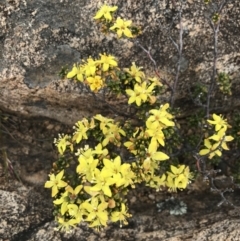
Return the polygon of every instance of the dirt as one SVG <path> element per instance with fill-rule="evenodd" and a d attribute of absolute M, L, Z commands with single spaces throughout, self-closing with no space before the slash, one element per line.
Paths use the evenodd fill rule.
<path fill-rule="evenodd" d="M 186 238 L 180 240 L 192 240 L 191 238 L 196 229 L 200 230 L 222 220 L 239 218 L 240 215 L 238 207 L 240 207 L 240 192 L 237 188 L 234 192 L 226 193 L 226 199 L 236 206 L 234 209 L 231 205 L 224 204 L 219 207 L 221 200 L 221 196 L 217 193 L 213 193 L 207 185 L 202 189 L 198 187 L 197 182 L 190 185 L 190 189 L 174 194 L 163 192 L 157 192 L 143 186 L 140 186 L 130 192 L 128 197 L 130 212 L 134 215 L 129 220 L 129 224 L 121 229 L 118 224 L 112 224 L 104 232 L 104 240 L 112 240 L 111 237 L 119 237 L 114 240 L 167 240 L 166 237 L 171 237 L 180 236 Z M 22 182 L 25 186 L 36 187 L 40 193 L 45 192 L 49 195 L 49 202 L 51 202 L 48 190 L 43 191 L 43 184 L 47 180 L 47 176 L 57 155 L 53 140 L 59 133 L 70 133 L 72 128 L 52 120 L 35 118 L 29 119 L 24 119 L 19 116 L 8 114 L 1 112 L 1 137 L 0 150 L 5 151 L 9 160 L 13 166 L 14 172 L 9 169 L 5 169 L 3 163 L 3 158 L 1 155 L 1 165 L 0 188 L 9 191 L 14 191 L 14 182 Z M 177 200 L 182 201 L 187 205 L 187 213 L 183 215 L 179 216 L 170 215 L 170 211 L 166 204 L 165 209 L 159 213 L 156 204 L 172 197 Z M 160 237 L 159 231 L 164 232 L 164 239 L 158 239 L 155 237 Z M 142 232 L 145 236 L 138 237 Z M 75 240 L 72 236 L 71 238 L 65 240 Z M 36 203 L 36 205 L 41 205 L 41 203 Z M 95 234 L 100 237 L 100 234 Z"/>

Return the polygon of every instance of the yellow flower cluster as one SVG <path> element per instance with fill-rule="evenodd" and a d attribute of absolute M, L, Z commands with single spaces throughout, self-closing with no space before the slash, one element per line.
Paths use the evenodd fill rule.
<path fill-rule="evenodd" d="M 132 21 L 130 20 L 125 20 L 119 17 L 118 17 L 116 21 L 112 27 L 110 27 L 110 30 L 116 30 L 118 37 L 121 38 L 123 34 L 124 35 L 129 38 L 132 38 L 133 36 L 131 31 L 129 27 L 132 25 Z"/>
<path fill-rule="evenodd" d="M 94 17 L 94 19 L 99 19 L 103 18 L 108 21 L 112 21 L 112 17 L 111 13 L 116 11 L 118 7 L 116 6 L 114 6 L 112 7 L 105 4 L 99 9 L 99 10 Z"/>
<path fill-rule="evenodd" d="M 58 139 L 55 138 L 54 141 L 54 143 L 57 147 L 60 154 L 62 155 L 65 151 L 67 147 L 70 147 L 71 150 L 73 150 L 73 146 L 71 142 L 71 137 L 69 135 L 59 134 L 58 137 Z"/>
<path fill-rule="evenodd" d="M 67 151 L 74 152 L 75 146 L 96 133 L 100 136 L 101 143 L 92 148 L 87 145 L 83 148 L 78 148 L 74 154 L 78 159 L 78 164 L 76 167 L 76 171 L 78 182 L 73 187 L 69 180 L 67 174 L 64 177 L 64 169 L 57 173 L 49 174 L 50 180 L 45 183 L 45 188 L 52 188 L 52 196 L 55 200 L 53 202 L 58 214 L 56 218 L 59 224 L 59 229 L 69 230 L 70 228 L 83 221 L 89 222 L 89 226 L 94 228 L 99 229 L 107 225 L 107 222 L 111 220 L 115 222 L 119 221 L 121 225 L 127 223 L 126 218 L 131 216 L 127 211 L 125 201 L 119 193 L 126 193 L 129 186 L 134 187 L 135 180 L 135 176 L 129 163 L 123 163 L 119 155 L 112 159 L 111 155 L 106 147 L 111 144 L 118 146 L 125 133 L 113 119 L 107 118 L 101 115 L 97 115 L 89 120 L 85 118 L 75 124 L 74 128 L 74 132 L 72 136 L 62 134 L 55 140 L 55 144 L 58 148 L 60 156 L 64 156 Z M 68 164 L 64 167 L 67 169 Z"/>
<path fill-rule="evenodd" d="M 101 22 L 105 27 L 106 28 L 113 31 L 117 33 L 118 38 L 120 38 L 124 36 L 131 38 L 135 37 L 135 36 L 140 33 L 140 31 L 137 27 L 133 26 L 132 27 L 132 22 L 131 20 L 127 20 L 119 17 L 115 20 L 112 14 L 116 11 L 118 7 L 116 6 L 109 6 L 105 4 L 99 9 L 99 10 L 94 17 L 94 19 Z M 109 24 L 111 26 L 108 28 Z"/>
<path fill-rule="evenodd" d="M 116 222 L 120 222 L 120 225 L 127 224 L 127 218 L 131 216 L 127 211 L 126 201 L 123 197 L 126 195 L 130 187 L 134 188 L 136 183 L 145 181 L 146 185 L 159 190 L 163 187 L 168 187 L 170 192 L 186 188 L 191 176 L 188 168 L 183 165 L 178 167 L 171 166 L 171 171 L 161 175 L 157 174 L 160 162 L 169 159 L 168 155 L 160 151 L 159 147 L 164 146 L 164 135 L 161 131 L 165 128 L 174 126 L 173 117 L 168 111 L 169 104 L 165 104 L 158 109 L 151 109 L 146 120 L 146 128 L 137 128 L 128 141 L 124 141 L 124 146 L 135 156 L 136 162 L 128 163 L 122 163 L 121 157 L 109 151 L 109 146 L 121 147 L 122 138 L 126 137 L 126 131 L 122 128 L 110 118 L 107 118 L 99 114 L 90 119 L 84 118 L 75 124 L 73 135 L 59 135 L 55 142 L 61 156 L 68 156 L 69 152 L 74 154 L 78 161 L 76 168 L 76 181 L 72 182 L 67 170 L 69 164 L 67 163 L 61 169 L 50 174 L 50 180 L 45 183 L 45 187 L 52 189 L 53 202 L 55 207 L 56 219 L 59 224 L 59 229 L 68 230 L 83 221 L 88 222 L 89 226 L 99 230 L 107 225 L 109 221 Z M 90 136 L 94 136 L 100 142 L 93 147 L 87 145 L 83 148 L 75 148 L 82 142 L 88 140 Z"/>
<path fill-rule="evenodd" d="M 129 69 L 125 68 L 124 70 L 130 75 L 135 82 L 134 89 L 126 89 L 126 93 L 129 97 L 128 103 L 131 104 L 135 102 L 137 106 L 141 106 L 143 102 L 144 103 L 148 101 L 150 104 L 154 104 L 156 101 L 155 93 L 154 92 L 154 88 L 161 85 L 160 81 L 155 77 L 153 78 L 145 79 L 145 74 L 141 71 L 141 67 L 137 67 L 134 62 L 133 62 L 131 67 Z"/>
<path fill-rule="evenodd" d="M 120 221 L 122 223 L 127 224 L 126 218 L 131 216 L 126 209 L 125 203 L 121 199 L 117 193 L 129 186 L 133 184 L 135 176 L 131 169 L 130 164 L 125 163 L 121 164 L 121 159 L 118 155 L 114 160 L 106 158 L 105 157 L 99 166 L 98 155 L 107 155 L 108 153 L 106 149 L 99 153 L 99 149 L 97 146 L 94 150 L 90 148 L 81 152 L 78 159 L 80 164 L 77 167 L 77 172 L 84 181 L 79 185 L 74 188 L 64 181 L 64 171 L 62 171 L 56 175 L 52 174 L 50 176 L 50 180 L 45 183 L 45 188 L 52 188 L 52 197 L 57 197 L 53 202 L 58 211 L 57 220 L 59 224 L 59 228 L 68 231 L 70 228 L 83 221 L 89 222 L 89 226 L 98 229 L 107 226 L 107 222 L 111 220 L 114 222 Z M 103 169 L 99 169 L 103 164 Z"/>
<path fill-rule="evenodd" d="M 94 117 L 96 120 L 100 121 L 100 130 L 101 130 L 104 137 L 103 142 L 102 140 L 102 145 L 105 146 L 110 142 L 111 143 L 113 143 L 118 146 L 121 145 L 120 139 L 121 141 L 121 136 L 125 136 L 126 134 L 123 129 L 122 129 L 116 124 L 115 124 L 113 119 L 110 119 L 102 116 L 102 115 L 99 114 Z"/>
<path fill-rule="evenodd" d="M 59 159 L 54 163 L 52 172 L 45 184 L 45 188 L 51 188 L 54 207 L 54 214 L 60 229 L 68 231 L 82 221 L 87 222 L 89 226 L 98 230 L 107 226 L 108 222 L 120 222 L 120 226 L 127 224 L 127 220 L 130 216 L 125 197 L 130 188 L 134 188 L 136 184 L 143 182 L 147 185 L 158 190 L 164 187 L 171 191 L 175 191 L 186 188 L 192 176 L 189 170 L 185 165 L 173 166 L 164 161 L 171 158 L 161 150 L 165 145 L 166 140 L 164 133 L 175 126 L 174 117 L 169 111 L 169 104 L 160 105 L 156 96 L 160 93 L 162 84 L 156 77 L 146 78 L 142 69 L 133 62 L 130 68 L 120 69 L 114 56 L 103 53 L 98 60 L 90 57 L 81 64 L 75 64 L 71 71 L 67 74 L 67 78 L 74 78 L 88 86 L 92 92 L 97 92 L 106 86 L 111 90 L 129 97 L 128 104 L 134 104 L 133 109 L 137 110 L 135 118 L 139 120 L 140 128 L 133 124 L 130 120 L 120 123 L 98 114 L 89 119 L 85 118 L 75 123 L 72 135 L 60 134 L 54 141 L 60 155 Z M 97 13 L 94 18 L 107 26 L 109 30 L 115 31 L 119 37 L 134 37 L 134 28 L 131 21 L 119 18 L 115 19 L 112 14 L 117 10 L 116 6 L 111 7 L 105 4 Z M 219 135 L 225 130 L 224 122 L 218 121 L 216 127 L 218 132 L 217 136 L 212 136 L 209 140 L 221 141 L 222 149 L 226 147 L 225 141 L 230 139 Z M 165 173 L 160 168 L 160 163 L 166 163 L 164 171 L 170 166 L 170 171 Z"/>
<path fill-rule="evenodd" d="M 164 129 L 168 127 L 172 127 L 176 124 L 172 121 L 173 117 L 170 113 L 167 112 L 168 107 L 169 109 L 169 105 L 168 103 L 162 106 L 161 106 L 159 110 L 157 109 L 153 109 L 149 111 L 150 115 L 151 116 L 147 119 L 146 124 L 147 129 L 146 130 L 146 134 L 151 137 L 151 141 L 150 144 L 155 150 L 159 145 L 165 146 L 163 130 Z"/>
<path fill-rule="evenodd" d="M 177 189 L 181 189 L 179 190 L 185 189 L 190 181 L 193 177 L 189 170 L 189 167 L 187 167 L 184 165 L 179 165 L 179 167 L 178 168 L 172 165 L 171 166 L 171 172 L 167 172 L 168 176 L 167 175 L 166 185 L 169 189 L 169 191 L 177 192 L 176 191 Z"/>
<path fill-rule="evenodd" d="M 231 136 L 227 136 L 226 133 L 228 127 L 230 127 L 227 122 L 227 120 L 224 120 L 221 115 L 219 115 L 213 114 L 213 120 L 207 120 L 209 124 L 215 126 L 215 133 L 211 136 L 205 139 L 204 140 L 204 149 L 200 150 L 199 154 L 203 156 L 208 155 L 208 159 L 212 159 L 215 155 L 220 156 L 222 155 L 222 149 L 226 150 L 230 150 L 229 149 L 226 142 L 231 142 L 234 138 Z"/>
<path fill-rule="evenodd" d="M 138 182 L 145 181 L 146 185 L 159 190 L 163 187 L 168 187 L 170 191 L 175 191 L 178 189 L 185 189 L 189 181 L 192 177 L 189 171 L 189 168 L 182 165 L 178 168 L 172 165 L 171 166 L 171 172 L 167 172 L 167 175 L 163 174 L 162 176 L 156 175 L 156 174 L 160 167 L 159 165 L 160 161 L 164 161 L 170 158 L 169 156 L 159 150 L 159 147 L 165 145 L 165 137 L 163 132 L 163 128 L 164 129 L 175 126 L 175 123 L 171 120 L 175 117 L 166 110 L 169 108 L 169 104 L 164 104 L 158 109 L 153 109 L 149 111 L 149 116 L 146 121 L 146 129 L 142 128 L 137 128 L 130 139 L 123 144 L 126 146 L 130 153 L 134 155 L 138 161 L 133 164 L 133 168 L 138 175 Z"/>
<path fill-rule="evenodd" d="M 55 138 L 54 142 L 57 147 L 60 154 L 63 155 L 67 148 L 68 146 L 71 151 L 73 151 L 73 147 L 74 143 L 78 144 L 79 143 L 83 140 L 87 140 L 88 138 L 88 133 L 95 129 L 99 126 L 99 128 L 102 133 L 102 138 L 101 142 L 102 146 L 106 146 L 110 143 L 112 143 L 118 147 L 121 143 L 121 136 L 125 136 L 126 134 L 123 129 L 118 126 L 118 123 L 114 123 L 114 120 L 110 118 L 105 117 L 99 114 L 98 114 L 89 120 L 85 118 L 84 118 L 80 121 L 77 122 L 73 128 L 75 130 L 73 136 L 61 134 L 60 133 L 58 139 Z"/>
<path fill-rule="evenodd" d="M 83 82 L 88 85 L 93 92 L 97 92 L 102 88 L 105 86 L 106 72 L 118 66 L 118 64 L 114 56 L 110 55 L 106 55 L 104 52 L 104 54 L 100 54 L 100 59 L 95 60 L 91 57 L 87 59 L 88 60 L 82 63 L 84 64 L 76 65 L 75 63 L 71 71 L 67 74 L 67 78 L 76 78 L 78 81 Z"/>

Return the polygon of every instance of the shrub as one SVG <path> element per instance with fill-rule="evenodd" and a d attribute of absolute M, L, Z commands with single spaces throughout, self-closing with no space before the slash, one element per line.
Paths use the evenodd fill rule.
<path fill-rule="evenodd" d="M 177 111 L 173 106 L 178 78 L 172 86 L 165 81 L 161 79 L 157 71 L 151 76 L 146 76 L 143 70 L 134 63 L 129 68 L 120 68 L 116 57 L 110 54 L 102 53 L 98 59 L 90 57 L 86 60 L 74 65 L 71 71 L 67 73 L 67 78 L 79 81 L 90 92 L 97 97 L 97 93 L 101 93 L 107 89 L 111 95 L 120 96 L 126 99 L 130 107 L 128 112 L 117 120 L 97 114 L 91 118 L 84 118 L 75 123 L 72 134 L 60 134 L 54 141 L 59 153 L 59 159 L 54 163 L 50 178 L 45 184 L 45 188 L 51 188 L 54 207 L 54 214 L 60 229 L 67 230 L 81 222 L 87 222 L 89 226 L 98 230 L 107 226 L 108 222 L 120 222 L 120 226 L 127 224 L 127 220 L 131 215 L 128 210 L 126 195 L 130 189 L 141 183 L 157 190 L 166 190 L 172 192 L 185 189 L 193 177 L 188 166 L 179 162 L 175 155 L 182 150 L 184 145 L 180 130 L 180 126 L 176 119 Z M 228 150 L 227 142 L 233 141 L 233 136 L 225 134 L 230 126 L 222 116 L 214 113 L 210 119 L 210 100 L 212 93 L 212 89 L 200 88 L 199 90 L 205 89 L 205 97 L 200 101 L 206 101 L 206 123 L 202 118 L 200 141 L 198 146 L 187 150 L 197 161 L 198 171 L 210 178 L 205 166 L 206 159 L 211 159 L 216 156 L 220 157 L 223 150 Z M 141 34 L 141 28 L 133 25 L 131 20 L 127 20 L 113 16 L 118 7 L 104 4 L 94 17 L 96 21 L 100 26 L 103 33 L 113 32 L 119 38 L 134 38 Z M 213 82 L 219 81 L 220 90 L 229 95 L 231 86 L 227 75 L 220 73 L 217 78 L 212 78 Z M 172 93 L 169 103 L 162 103 L 159 96 L 164 94 L 169 85 Z M 216 25 L 220 20 L 220 13 L 214 13 L 212 23 Z M 181 68 L 178 68 L 177 77 Z M 141 46 L 143 50 L 148 51 Z"/>

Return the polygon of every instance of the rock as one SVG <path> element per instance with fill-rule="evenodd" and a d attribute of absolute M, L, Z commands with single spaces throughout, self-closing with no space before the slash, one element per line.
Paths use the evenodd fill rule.
<path fill-rule="evenodd" d="M 49 124 L 47 127 L 48 130 L 50 130 L 54 128 L 54 125 L 53 124 Z"/>
<path fill-rule="evenodd" d="M 177 240 L 181 241 L 192 240 L 204 241 L 211 240 L 238 240 L 240 224 L 236 217 L 239 217 L 239 210 L 236 212 L 225 212 L 211 207 L 212 211 L 208 212 L 206 207 L 201 211 L 195 203 L 199 201 L 199 197 L 193 196 L 186 201 L 190 208 L 190 212 L 181 216 L 165 215 L 156 211 L 155 205 L 150 205 L 145 203 L 140 200 L 133 204 L 133 209 L 141 202 L 141 206 L 140 210 L 136 209 L 133 216 L 129 221 L 129 225 L 120 228 L 118 224 L 110 225 L 100 233 L 88 228 L 86 223 L 82 223 L 75 229 L 68 233 L 63 233 L 56 230 L 56 224 L 53 220 L 52 213 L 52 205 L 48 195 L 50 194 L 40 190 L 39 185 L 37 188 L 26 186 L 16 182 L 12 182 L 11 185 L 14 191 L 7 191 L 0 189 L 0 208 L 1 212 L 0 221 L 0 240 L 23 241 L 29 241 L 52 240 L 56 241 L 69 240 L 98 240 L 100 239 L 104 241 L 121 240 L 129 241 L 134 240 L 144 241 L 145 240 Z M 215 198 L 209 192 L 208 196 L 202 196 L 201 201 L 207 203 L 208 207 Z"/>
<path fill-rule="evenodd" d="M 26 201 L 22 196 L 18 195 L 15 193 L 10 193 L 6 191 L 1 191 L 0 199 L 1 219 L 0 224 L 1 222 L 0 235 L 1 237 L 5 239 L 12 237 L 17 234 L 23 231 L 24 229 L 29 228 L 29 223 L 27 223 L 21 215 L 26 209 L 26 205 L 27 207 Z"/>
<path fill-rule="evenodd" d="M 155 195 L 151 194 L 148 195 L 149 199 L 154 200 L 155 200 Z"/>
<path fill-rule="evenodd" d="M 134 204 L 137 200 L 137 198 L 138 197 L 134 196 L 130 199 L 130 203 Z"/>
<path fill-rule="evenodd" d="M 51 210 L 51 205 L 48 198 L 48 200 L 37 192 L 32 189 L 27 188 L 19 184 L 20 185 L 17 190 L 12 192 L 8 191 L 0 190 L 0 208 L 1 212 L 0 221 L 0 240 L 26 240 L 23 238 L 20 237 L 27 237 L 27 231 L 32 230 L 40 225 L 52 219 Z"/>
<path fill-rule="evenodd" d="M 200 241 L 202 241 L 209 240 L 207 237 L 210 237 L 210 240 L 216 241 L 222 240 L 223 241 L 238 240 L 240 233 L 239 228 L 240 226 L 238 220 L 223 220 L 225 221 L 218 222 L 213 225 L 210 227 L 204 229 L 199 232 L 195 232 L 193 236 L 193 240 Z"/>

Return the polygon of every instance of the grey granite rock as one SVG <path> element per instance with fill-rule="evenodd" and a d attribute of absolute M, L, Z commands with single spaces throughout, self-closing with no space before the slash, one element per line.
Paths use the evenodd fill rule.
<path fill-rule="evenodd" d="M 101 232 L 96 232 L 89 228 L 83 223 L 69 233 L 63 233 L 56 230 L 56 225 L 51 215 L 51 207 L 40 193 L 32 188 L 27 188 L 19 184 L 17 190 L 13 192 L 0 190 L 0 208 L 1 212 L 0 221 L 0 240 L 21 241 L 40 241 L 44 240 L 48 241 L 73 241 L 78 240 L 85 241 L 96 240 L 111 241 L 115 240 L 119 241 L 124 240 L 129 241 L 134 240 L 138 240 L 142 241 L 147 240 L 187 241 L 229 241 L 231 240 L 238 241 L 240 236 L 239 212 L 237 216 L 225 213 L 220 210 L 202 215 L 198 213 L 195 217 L 193 213 L 188 215 L 174 217 L 170 215 L 171 217 L 163 215 L 146 206 L 146 210 L 142 210 L 142 212 L 136 213 L 130 221 L 128 226 L 121 228 L 117 225 L 111 225 Z M 194 197 L 191 202 L 196 203 Z"/>
<path fill-rule="evenodd" d="M 52 216 L 52 207 L 50 199 L 45 196 L 39 192 L 43 187 L 38 188 L 38 192 L 31 187 L 27 187 L 19 183 L 17 184 L 12 183 L 12 188 L 14 185 L 14 191 L 9 189 L 7 191 L 0 189 L 0 210 L 1 214 L 0 217 L 0 240 L 25 240 L 32 231 L 40 226 L 53 219 Z"/>

